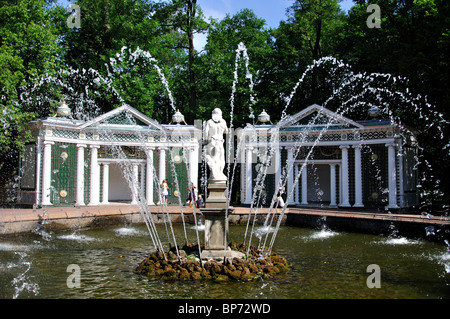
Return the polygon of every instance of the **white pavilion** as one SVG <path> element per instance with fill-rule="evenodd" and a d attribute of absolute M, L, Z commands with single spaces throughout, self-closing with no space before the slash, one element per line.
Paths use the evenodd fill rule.
<path fill-rule="evenodd" d="M 255 200 L 254 191 L 258 186 L 258 173 L 266 169 L 267 174 L 262 187 L 267 194 L 266 203 L 270 203 L 273 195 L 281 183 L 287 196 L 290 192 L 289 205 L 329 207 L 382 208 L 400 208 L 418 205 L 416 160 L 417 150 L 414 137 L 406 134 L 389 120 L 377 119 L 354 121 L 318 105 L 314 104 L 293 115 L 281 125 L 267 125 L 270 118 L 264 111 L 260 116 L 261 125 L 256 125 L 254 130 L 247 131 L 241 161 L 245 168 L 241 172 L 241 198 L 243 204 L 250 204 Z M 266 155 L 270 157 L 268 161 Z"/>
<path fill-rule="evenodd" d="M 259 117 L 261 123 L 244 132 L 237 142 L 243 141 L 242 147 L 234 147 L 242 152 L 238 156 L 240 164 L 240 189 L 238 197 L 242 205 L 250 205 L 257 197 L 257 189 L 261 190 L 264 198 L 259 204 L 269 205 L 280 183 L 284 185 L 286 194 L 291 194 L 288 205 L 331 207 L 386 208 L 393 209 L 414 206 L 418 203 L 416 162 L 417 148 L 413 134 L 404 134 L 399 127 L 384 119 L 355 121 L 315 104 L 306 108 L 277 125 L 269 124 L 269 116 L 264 111 Z M 27 145 L 21 161 L 21 182 L 18 199 L 20 203 L 43 205 L 105 205 L 116 202 L 136 203 L 138 190 L 149 206 L 159 202 L 159 184 L 166 178 L 169 186 L 169 198 L 174 204 L 181 195 L 182 203 L 186 197 L 188 185 L 192 183 L 199 188 L 199 170 L 202 147 L 202 126 L 186 125 L 180 112 L 174 113 L 173 124 L 161 125 L 127 104 L 88 121 L 70 119 L 70 110 L 64 105 L 58 109 L 58 115 L 30 123 L 35 141 Z"/>
<path fill-rule="evenodd" d="M 169 184 L 169 197 L 185 196 L 189 181 L 197 185 L 198 175 L 198 157 L 202 130 L 190 125 L 180 125 L 184 119 L 178 111 L 174 116 L 177 124 L 161 125 L 128 105 L 124 105 L 89 121 L 73 120 L 68 117 L 69 111 L 64 112 L 65 106 L 58 108 L 58 115 L 30 123 L 36 142 L 28 145 L 22 160 L 21 170 L 22 174 L 19 198 L 21 203 L 32 203 L 45 206 L 54 205 L 103 205 L 113 202 L 121 202 L 136 203 L 138 191 L 143 192 L 148 205 L 153 205 L 159 201 L 158 188 L 161 182 L 166 179 Z M 122 173 L 128 170 L 129 174 Z"/>

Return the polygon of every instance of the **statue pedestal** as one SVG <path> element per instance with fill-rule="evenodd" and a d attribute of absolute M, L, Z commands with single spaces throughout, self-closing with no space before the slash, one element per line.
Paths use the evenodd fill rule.
<path fill-rule="evenodd" d="M 225 218 L 226 212 L 226 199 L 225 195 L 226 185 L 226 181 L 219 180 L 208 180 L 208 185 L 209 195 L 206 202 L 206 208 L 201 209 L 201 212 L 205 218 L 205 248 L 202 252 L 201 257 L 203 259 L 213 259 L 226 257 L 231 258 L 237 257 L 241 258 L 243 254 L 233 251 L 228 248 L 228 219 Z M 232 214 L 233 208 L 229 206 L 228 210 L 228 214 Z"/>
<path fill-rule="evenodd" d="M 226 210 L 218 208 L 206 208 L 201 210 L 205 218 L 205 250 L 219 250 L 224 251 L 225 247 L 227 247 L 228 238 L 228 220 L 225 220 L 225 216 Z"/>
<path fill-rule="evenodd" d="M 225 210 L 226 208 L 226 200 L 225 193 L 227 186 L 227 181 L 225 180 L 208 180 L 208 188 L 209 194 L 206 201 L 206 206 L 208 209 L 213 208 L 221 209 Z"/>

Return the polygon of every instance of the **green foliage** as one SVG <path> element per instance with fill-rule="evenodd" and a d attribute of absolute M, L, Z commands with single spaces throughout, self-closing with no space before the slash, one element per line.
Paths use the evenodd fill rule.
<path fill-rule="evenodd" d="M 1 144 L 0 155 L 12 148 L 20 148 L 30 135 L 27 129 L 29 121 L 35 118 L 38 112 L 32 109 L 23 109 L 21 104 L 22 94 L 26 89 L 33 86 L 36 78 L 42 75 L 54 73 L 59 65 L 57 56 L 60 51 L 56 43 L 56 38 L 53 25 L 49 22 L 49 16 L 46 10 L 48 4 L 43 0 L 19 0 L 14 2 L 8 1 L 0 1 L 0 67 L 2 71 L 0 75 L 0 140 Z"/>
<path fill-rule="evenodd" d="M 265 21 L 259 18 L 250 10 L 245 9 L 233 16 L 228 15 L 221 21 L 212 21 L 208 36 L 208 42 L 205 48 L 206 53 L 201 56 L 199 63 L 202 69 L 199 89 L 200 93 L 200 100 L 198 104 L 200 116 L 208 119 L 212 110 L 217 107 L 223 109 L 225 118 L 230 111 L 230 101 L 234 76 L 236 53 L 239 43 L 243 42 L 247 48 L 250 60 L 249 69 L 250 73 L 254 75 L 253 81 L 257 83 L 252 93 L 250 89 L 250 82 L 246 75 L 245 60 L 241 58 L 238 64 L 238 80 L 235 97 L 234 126 L 241 126 L 250 121 L 248 118 L 251 94 L 255 94 L 259 97 L 265 94 L 257 94 L 266 85 L 264 72 L 270 65 L 272 52 L 270 33 L 265 27 Z M 258 106 L 261 110 L 264 106 Z"/>

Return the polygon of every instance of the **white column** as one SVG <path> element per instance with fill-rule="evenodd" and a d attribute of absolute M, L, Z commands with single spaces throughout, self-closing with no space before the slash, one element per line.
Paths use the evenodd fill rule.
<path fill-rule="evenodd" d="M 134 162 L 132 168 L 133 166 L 132 185 L 133 189 L 132 190 L 132 200 L 131 204 L 137 204 L 138 194 L 138 189 L 139 189 L 138 185 L 139 169 L 139 165 L 135 163 Z"/>
<path fill-rule="evenodd" d="M 140 191 L 143 192 L 144 192 L 145 182 L 145 175 L 146 165 L 143 163 L 142 163 L 139 165 L 141 174 L 140 177 Z"/>
<path fill-rule="evenodd" d="M 344 146 L 340 146 L 340 147 L 342 151 L 342 165 L 341 170 L 342 174 L 341 181 L 342 197 L 341 202 L 339 206 L 346 207 L 351 207 L 351 206 L 349 202 L 349 178 L 348 157 L 348 150 L 349 146 L 347 145 L 342 145 Z"/>
<path fill-rule="evenodd" d="M 308 195 L 307 188 L 307 174 L 308 172 L 307 167 L 307 163 L 304 163 L 303 165 L 303 169 L 301 173 L 302 187 L 302 193 L 301 191 L 302 199 L 301 204 L 304 205 L 308 205 L 307 196 Z"/>
<path fill-rule="evenodd" d="M 290 193 L 293 187 L 294 181 L 294 169 L 293 164 L 294 160 L 293 155 L 293 148 L 288 148 L 288 152 L 287 159 L 288 169 L 290 169 L 288 177 L 287 186 L 287 194 L 291 194 Z M 288 204 L 290 205 L 293 204 L 294 200 L 292 197 L 289 200 Z"/>
<path fill-rule="evenodd" d="M 52 152 L 52 146 L 55 142 L 48 141 L 44 141 L 43 167 L 43 171 L 42 175 L 43 179 L 42 184 L 42 205 L 45 206 L 52 205 L 51 200 L 51 192 L 50 188 L 51 186 L 51 162 L 52 158 L 51 154 Z"/>
<path fill-rule="evenodd" d="M 159 182 L 162 183 L 162 182 L 166 177 L 166 152 L 167 148 L 165 147 L 160 147 L 159 150 Z"/>
<path fill-rule="evenodd" d="M 109 200 L 109 163 L 104 163 L 103 166 L 103 189 L 102 187 L 103 193 L 102 204 L 108 204 Z"/>
<path fill-rule="evenodd" d="M 404 171 L 403 162 L 404 158 L 403 157 L 403 150 L 399 152 L 398 153 L 397 155 L 399 159 L 398 162 L 398 166 L 399 164 L 398 171 L 400 172 L 398 177 L 399 185 L 399 189 L 400 193 L 398 194 L 399 196 L 399 206 L 404 208 L 405 204 L 404 184 L 403 171 Z"/>
<path fill-rule="evenodd" d="M 190 182 L 193 183 L 195 187 L 197 187 L 198 181 L 198 147 L 192 147 L 190 148 L 189 149 L 189 158 Z"/>
<path fill-rule="evenodd" d="M 42 153 L 42 147 L 41 138 L 38 137 L 36 147 L 36 173 L 35 171 L 36 177 L 36 187 L 35 204 L 38 205 L 41 203 L 41 193 L 40 195 L 41 189 L 40 190 L 41 180 L 41 173 Z"/>
<path fill-rule="evenodd" d="M 154 149 L 153 148 L 149 148 L 147 153 L 146 172 L 146 195 L 147 205 L 154 205 L 153 196 L 153 186 L 154 180 L 153 182 L 154 177 L 153 172 L 154 167 L 153 164 L 153 153 Z"/>
<path fill-rule="evenodd" d="M 390 143 L 392 144 L 385 144 L 388 148 L 388 181 L 389 197 L 389 201 L 388 208 L 398 208 L 397 201 L 397 192 L 396 179 L 397 181 L 396 172 L 396 159 L 395 155 L 396 149 L 395 150 L 396 144 L 394 143 Z"/>
<path fill-rule="evenodd" d="M 332 163 L 331 165 L 330 163 L 330 207 L 337 207 L 336 198 L 336 164 Z"/>
<path fill-rule="evenodd" d="M 299 197 L 299 184 L 297 180 L 297 183 L 295 185 L 295 203 L 298 204 L 300 202 Z M 295 165 L 294 168 L 294 172 L 296 178 L 299 172 L 299 165 Z"/>
<path fill-rule="evenodd" d="M 245 186 L 246 180 L 245 181 L 246 171 L 246 151 L 245 143 L 241 146 L 240 153 L 240 168 L 241 166 L 240 173 L 240 177 L 241 175 L 240 182 L 240 186 L 241 204 L 247 203 L 246 202 L 246 190 Z M 244 135 L 243 138 L 245 138 Z"/>
<path fill-rule="evenodd" d="M 245 200 L 247 204 L 251 204 L 252 198 L 252 179 L 253 181 L 252 174 L 252 159 L 253 147 L 248 147 L 246 151 L 246 176 L 245 174 L 246 181 L 246 195 Z"/>
<path fill-rule="evenodd" d="M 355 203 L 352 207 L 364 207 L 362 196 L 362 179 L 361 158 L 361 152 L 362 146 L 360 145 L 355 145 L 353 147 L 355 151 L 355 168 L 354 166 L 355 172 Z"/>
<path fill-rule="evenodd" d="M 85 190 L 84 186 L 85 182 L 84 173 L 84 168 L 85 160 L 84 162 L 85 154 L 85 148 L 88 146 L 84 144 L 77 144 L 77 170 L 76 191 L 76 203 L 81 206 L 81 205 L 85 205 L 84 198 L 84 190 Z"/>
<path fill-rule="evenodd" d="M 341 163 L 336 166 L 338 166 L 339 176 L 339 203 L 341 202 L 342 198 L 342 161 Z"/>
<path fill-rule="evenodd" d="M 281 147 L 277 147 L 275 150 L 275 157 L 274 161 L 275 169 L 275 189 L 278 190 L 280 184 L 281 172 L 282 168 L 281 161 Z"/>
<path fill-rule="evenodd" d="M 93 206 L 94 205 L 99 205 L 99 197 L 100 191 L 99 193 L 100 187 L 99 175 L 98 154 L 98 149 L 101 147 L 97 145 L 92 145 L 90 146 L 91 150 L 91 154 L 90 173 L 90 201 L 89 205 Z"/>

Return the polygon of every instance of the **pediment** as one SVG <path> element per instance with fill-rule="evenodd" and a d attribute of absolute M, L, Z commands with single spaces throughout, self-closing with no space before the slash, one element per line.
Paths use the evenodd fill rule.
<path fill-rule="evenodd" d="M 310 126 L 314 127 L 328 125 L 335 128 L 339 127 L 346 128 L 363 128 L 363 125 L 356 122 L 317 104 L 313 104 L 292 116 L 280 129 L 286 129 L 290 127 L 303 127 Z"/>
<path fill-rule="evenodd" d="M 122 106 L 104 114 L 89 121 L 80 126 L 80 129 L 92 128 L 107 127 L 115 127 L 119 128 L 140 127 L 143 129 L 148 129 L 163 130 L 162 126 L 142 113 L 128 105 L 124 104 Z"/>

